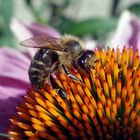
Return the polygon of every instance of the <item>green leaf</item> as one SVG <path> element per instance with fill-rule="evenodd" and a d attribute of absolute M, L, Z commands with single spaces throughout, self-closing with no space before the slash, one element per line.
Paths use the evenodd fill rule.
<path fill-rule="evenodd" d="M 13 37 L 9 36 L 0 36 L 0 47 L 7 46 L 12 47 L 16 46 L 15 45 Z"/>
<path fill-rule="evenodd" d="M 13 46 L 13 40 L 11 32 L 9 26 L 10 22 L 13 12 L 13 0 L 0 0 L 0 47 L 3 46 Z"/>
<path fill-rule="evenodd" d="M 2 32 L 6 35 L 10 35 L 11 33 L 9 27 L 10 20 L 12 16 L 13 10 L 13 0 L 0 0 L 0 17 L 2 21 Z"/>
<path fill-rule="evenodd" d="M 139 16 L 140 16 L 140 3 L 136 3 L 134 4 L 129 6 L 127 9 Z"/>
<path fill-rule="evenodd" d="M 62 26 L 61 27 L 61 32 L 63 33 L 67 33 L 77 35 L 83 36 L 84 35 L 90 34 L 95 35 L 106 34 L 112 30 L 116 28 L 117 24 L 117 19 L 113 18 L 106 19 L 102 18 L 97 18 L 95 19 L 91 19 L 78 22 L 72 22 L 66 23 Z"/>

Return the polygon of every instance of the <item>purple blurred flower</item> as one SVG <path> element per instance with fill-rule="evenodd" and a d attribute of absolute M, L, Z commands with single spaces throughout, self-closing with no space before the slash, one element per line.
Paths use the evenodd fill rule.
<path fill-rule="evenodd" d="M 118 26 L 116 31 L 112 37 L 109 42 L 109 46 L 111 46 L 113 48 L 119 46 L 122 48 L 125 44 L 128 47 L 132 46 L 134 50 L 135 49 L 140 47 L 140 19 L 135 15 L 128 11 L 124 11 L 121 16 L 119 20 Z"/>
<path fill-rule="evenodd" d="M 54 28 L 53 28 L 48 25 L 47 26 L 45 25 L 34 23 L 26 23 L 22 21 L 18 20 L 14 18 L 11 21 L 10 27 L 12 31 L 18 40 L 21 41 L 28 38 L 35 36 L 44 35 L 48 35 L 54 37 L 60 37 L 59 31 L 58 33 Z"/>
<path fill-rule="evenodd" d="M 31 60 L 36 50 L 31 48 L 26 50 L 25 52 L 21 52 L 10 48 L 0 48 L 0 133 L 4 133 L 7 129 L 9 121 L 9 118 L 15 113 L 15 109 L 17 105 L 21 100 L 21 98 L 26 92 L 26 91 L 29 87 L 30 83 L 28 77 L 28 70 L 30 63 Z M 27 38 L 35 36 L 44 34 L 55 37 L 59 37 L 60 35 L 56 30 L 51 27 L 43 25 L 35 24 L 37 23 L 26 24 L 21 21 L 19 21 L 15 19 L 13 19 L 11 23 L 11 28 L 13 32 L 19 40 L 23 40 Z M 2 139 L 1 136 L 0 139 Z"/>
<path fill-rule="evenodd" d="M 28 68 L 30 63 L 30 57 L 29 59 L 26 55 L 27 53 L 25 54 L 10 48 L 0 48 L 0 89 L 0 132 L 5 132 L 7 128 L 9 120 L 8 122 L 8 120 L 11 115 L 15 113 L 15 108 L 21 99 L 21 96 L 23 96 L 29 86 L 28 72 Z"/>

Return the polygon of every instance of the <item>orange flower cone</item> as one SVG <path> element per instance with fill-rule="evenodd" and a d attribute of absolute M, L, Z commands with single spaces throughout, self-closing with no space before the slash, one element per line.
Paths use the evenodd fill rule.
<path fill-rule="evenodd" d="M 102 50 L 97 50 L 95 51 L 97 59 L 100 59 L 95 64 L 95 68 L 92 68 L 88 71 L 84 71 L 77 69 L 70 68 L 71 73 L 81 80 L 75 82 L 66 75 L 67 74 L 56 72 L 53 84 L 58 88 L 62 88 L 65 92 L 67 96 L 67 99 L 62 98 L 57 92 L 56 88 L 51 88 L 46 84 L 41 90 L 37 91 L 33 89 L 29 90 L 24 98 L 22 103 L 16 108 L 18 114 L 10 119 L 11 123 L 8 132 L 11 140 L 23 140 L 27 139 L 32 140 L 66 140 L 64 139 L 84 140 L 88 139 L 89 140 L 116 140 L 120 139 L 125 140 L 140 140 L 140 57 L 138 51 L 139 50 L 133 51 L 131 47 L 127 50 L 124 46 L 122 53 L 120 52 L 119 48 L 115 51 L 108 48 L 106 52 Z"/>

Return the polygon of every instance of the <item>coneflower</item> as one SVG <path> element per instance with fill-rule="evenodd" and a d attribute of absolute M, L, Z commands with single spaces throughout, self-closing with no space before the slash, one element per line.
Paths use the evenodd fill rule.
<path fill-rule="evenodd" d="M 127 50 L 124 46 L 122 53 L 120 51 L 118 47 L 116 51 L 108 48 L 106 52 L 102 50 L 96 50 L 95 52 L 98 60 L 95 64 L 95 67 L 90 69 L 89 71 L 85 71 L 78 69 L 69 68 L 73 75 L 80 79 L 79 81 L 75 81 L 69 78 L 66 74 L 62 73 L 56 72 L 52 83 L 57 89 L 51 88 L 46 84 L 41 90 L 37 91 L 34 89 L 30 89 L 27 94 L 24 98 L 22 103 L 16 108 L 18 114 L 10 119 L 11 123 L 8 132 L 11 140 L 23 140 L 27 139 L 32 140 L 63 140 L 67 139 L 94 140 L 116 140 L 120 139 L 133 140 L 140 140 L 140 62 L 138 50 L 134 51 L 131 47 Z M 63 90 L 67 97 L 66 99 L 59 95 L 57 91 L 58 88 Z"/>

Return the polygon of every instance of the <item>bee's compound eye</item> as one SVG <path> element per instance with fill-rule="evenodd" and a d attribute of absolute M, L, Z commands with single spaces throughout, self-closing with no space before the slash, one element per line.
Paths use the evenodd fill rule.
<path fill-rule="evenodd" d="M 91 58 L 93 54 L 94 55 L 96 54 L 91 50 L 86 50 L 85 52 L 85 56 L 83 56 L 87 59 Z"/>

